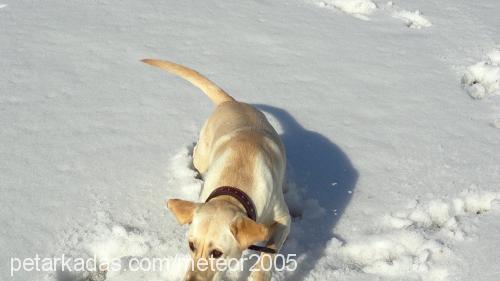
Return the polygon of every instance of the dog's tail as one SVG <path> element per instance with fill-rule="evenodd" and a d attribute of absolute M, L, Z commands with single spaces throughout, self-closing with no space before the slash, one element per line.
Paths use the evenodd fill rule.
<path fill-rule="evenodd" d="M 171 62 L 162 60 L 148 59 L 143 59 L 142 62 L 154 66 L 158 67 L 172 74 L 179 76 L 184 79 L 188 81 L 200 89 L 211 99 L 214 104 L 218 105 L 224 102 L 229 101 L 234 101 L 234 98 L 227 94 L 224 90 L 219 87 L 214 83 L 202 75 L 195 71 L 187 67 Z"/>

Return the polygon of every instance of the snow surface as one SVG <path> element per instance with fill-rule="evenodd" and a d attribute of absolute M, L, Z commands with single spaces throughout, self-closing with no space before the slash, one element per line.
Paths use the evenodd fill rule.
<path fill-rule="evenodd" d="M 489 53 L 486 61 L 482 61 L 468 67 L 462 79 L 464 87 L 472 98 L 477 99 L 482 99 L 487 95 L 495 93 L 500 88 L 500 50 L 495 49 Z"/>
<path fill-rule="evenodd" d="M 370 0 L 336 0 L 329 2 L 319 2 L 320 6 L 327 7 L 331 5 L 332 6 L 344 12 L 360 19 L 366 20 L 370 19 L 366 16 L 371 14 L 375 11 L 377 7 L 375 3 Z"/>
<path fill-rule="evenodd" d="M 404 10 L 399 10 L 401 11 L 394 12 L 393 15 L 394 18 L 400 19 L 404 21 L 408 27 L 413 28 L 419 29 L 423 27 L 430 27 L 432 24 L 428 19 L 423 16 L 419 10 L 412 12 Z"/>
<path fill-rule="evenodd" d="M 377 1 L 373 0 L 201 1 L 58 0 L 54 1 L 3 0 L 0 4 L 0 208 L 0 280 L 48 280 L 65 281 L 88 280 L 181 280 L 186 266 L 184 259 L 175 260 L 168 271 L 144 272 L 119 271 L 107 273 L 17 272 L 10 277 L 10 258 L 66 255 L 74 257 L 97 256 L 100 261 L 118 258 L 124 263 L 132 257 L 187 257 L 186 228 L 178 225 L 163 205 L 166 198 L 196 199 L 202 183 L 192 168 L 190 153 L 201 126 L 213 108 L 208 99 L 186 82 L 139 63 L 141 58 L 166 58 L 192 67 L 211 78 L 239 100 L 255 104 L 267 114 L 285 141 L 289 163 L 286 199 L 295 218 L 283 253 L 297 255 L 297 271 L 276 273 L 277 280 L 463 280 L 494 281 L 499 279 L 500 241 L 500 103 L 498 91 L 500 4 L 497 0 L 478 1 L 454 0 Z M 228 273 L 228 279 L 244 279 L 246 274 Z"/>

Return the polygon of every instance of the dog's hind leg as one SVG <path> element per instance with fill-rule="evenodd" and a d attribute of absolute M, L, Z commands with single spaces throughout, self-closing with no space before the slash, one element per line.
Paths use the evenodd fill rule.
<path fill-rule="evenodd" d="M 208 139 L 206 135 L 207 135 L 207 123 L 209 122 L 206 122 L 203 127 L 200 133 L 200 135 L 198 141 L 193 150 L 193 164 L 200 174 L 203 175 L 206 171 L 208 169 L 209 147 Z"/>

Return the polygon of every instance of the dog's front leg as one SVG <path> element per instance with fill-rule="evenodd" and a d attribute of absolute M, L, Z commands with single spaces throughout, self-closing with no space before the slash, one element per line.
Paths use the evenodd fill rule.
<path fill-rule="evenodd" d="M 265 246 L 274 250 L 278 253 L 286 239 L 289 233 L 290 229 L 291 219 L 290 215 L 287 214 L 276 219 L 271 229 L 271 235 L 269 239 Z M 261 254 L 257 263 L 253 268 L 253 270 L 249 277 L 249 281 L 267 281 L 271 280 L 274 263 L 274 261 L 276 254 L 265 253 L 261 253 Z"/>

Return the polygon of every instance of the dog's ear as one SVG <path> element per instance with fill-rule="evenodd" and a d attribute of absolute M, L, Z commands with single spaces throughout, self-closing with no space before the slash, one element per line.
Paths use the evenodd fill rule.
<path fill-rule="evenodd" d="M 244 250 L 254 243 L 266 240 L 268 236 L 269 232 L 268 228 L 264 225 L 256 222 L 246 217 L 238 216 L 233 221 L 230 226 L 230 230 L 239 245 L 240 249 Z"/>
<path fill-rule="evenodd" d="M 177 220 L 180 224 L 191 224 L 196 208 L 201 204 L 183 200 L 178 199 L 170 199 L 166 201 L 166 205 L 175 216 Z"/>

